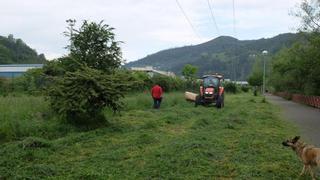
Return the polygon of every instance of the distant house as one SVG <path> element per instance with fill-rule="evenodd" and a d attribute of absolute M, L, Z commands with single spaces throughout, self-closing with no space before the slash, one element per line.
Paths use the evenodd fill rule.
<path fill-rule="evenodd" d="M 245 86 L 250 84 L 246 81 L 234 81 L 232 82 L 238 85 Z"/>
<path fill-rule="evenodd" d="M 20 76 L 28 70 L 31 69 L 38 68 L 42 68 L 43 66 L 43 64 L 8 64 L 4 65 L 0 65 L 0 77 L 5 78 L 12 78 Z"/>
<path fill-rule="evenodd" d="M 139 71 L 146 72 L 150 77 L 151 75 L 151 77 L 155 75 L 153 74 L 158 74 L 171 77 L 175 77 L 175 74 L 172 72 L 162 71 L 154 69 L 153 68 L 152 66 L 148 66 L 144 67 L 131 67 L 131 70 L 134 71 Z"/>

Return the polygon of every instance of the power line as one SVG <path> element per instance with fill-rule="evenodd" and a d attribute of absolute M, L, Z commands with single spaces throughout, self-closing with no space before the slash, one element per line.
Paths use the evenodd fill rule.
<path fill-rule="evenodd" d="M 210 2 L 210 0 L 207 0 L 208 5 L 210 10 L 212 20 L 214 23 L 214 25 L 218 34 L 219 36 L 220 34 L 219 29 L 216 22 L 214 15 L 212 6 Z"/>
<path fill-rule="evenodd" d="M 233 8 L 233 31 L 235 38 L 236 36 L 236 21 L 235 6 L 235 0 L 232 0 Z"/>
<path fill-rule="evenodd" d="M 183 14 L 185 18 L 191 27 L 195 35 L 199 38 L 201 37 L 197 34 L 197 33 L 195 29 L 190 20 L 186 14 L 178 0 L 176 0 L 176 2 L 178 6 Z"/>
<path fill-rule="evenodd" d="M 236 21 L 235 6 L 235 0 L 232 0 L 233 12 L 233 31 L 235 39 L 237 37 L 236 30 Z M 234 67 L 235 81 L 237 80 L 237 73 L 238 69 L 237 68 L 239 67 L 235 66 Z M 238 61 L 238 57 L 236 57 L 236 58 L 233 63 L 237 63 Z"/>

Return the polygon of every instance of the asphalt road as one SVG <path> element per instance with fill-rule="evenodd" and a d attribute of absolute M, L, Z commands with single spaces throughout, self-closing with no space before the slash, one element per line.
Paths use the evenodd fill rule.
<path fill-rule="evenodd" d="M 280 97 L 271 95 L 267 95 L 266 97 L 268 101 L 272 103 L 280 106 L 283 110 L 283 114 L 285 118 L 286 119 L 294 123 L 300 128 L 301 136 L 302 139 L 307 139 L 308 142 L 312 143 L 317 146 L 320 147 L 320 109 L 315 108 L 300 104 L 290 101 L 284 99 Z"/>

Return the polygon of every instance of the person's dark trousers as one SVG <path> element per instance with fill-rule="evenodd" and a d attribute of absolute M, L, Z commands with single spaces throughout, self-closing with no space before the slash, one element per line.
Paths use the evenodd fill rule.
<path fill-rule="evenodd" d="M 153 98 L 154 102 L 154 104 L 153 108 L 158 109 L 159 109 L 161 104 L 162 98 Z"/>

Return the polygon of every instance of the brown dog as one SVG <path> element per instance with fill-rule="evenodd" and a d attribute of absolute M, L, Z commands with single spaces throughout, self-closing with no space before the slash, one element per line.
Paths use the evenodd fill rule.
<path fill-rule="evenodd" d="M 320 166 L 320 148 L 315 148 L 314 146 L 310 145 L 308 145 L 298 140 L 301 138 L 298 136 L 296 136 L 296 137 L 290 140 L 287 140 L 282 143 L 284 146 L 288 146 L 292 148 L 296 153 L 298 156 L 302 161 L 304 165 L 301 174 L 300 172 L 300 176 L 309 171 L 311 176 L 312 176 L 312 179 L 315 179 L 313 169 L 314 168 L 318 166 Z"/>

